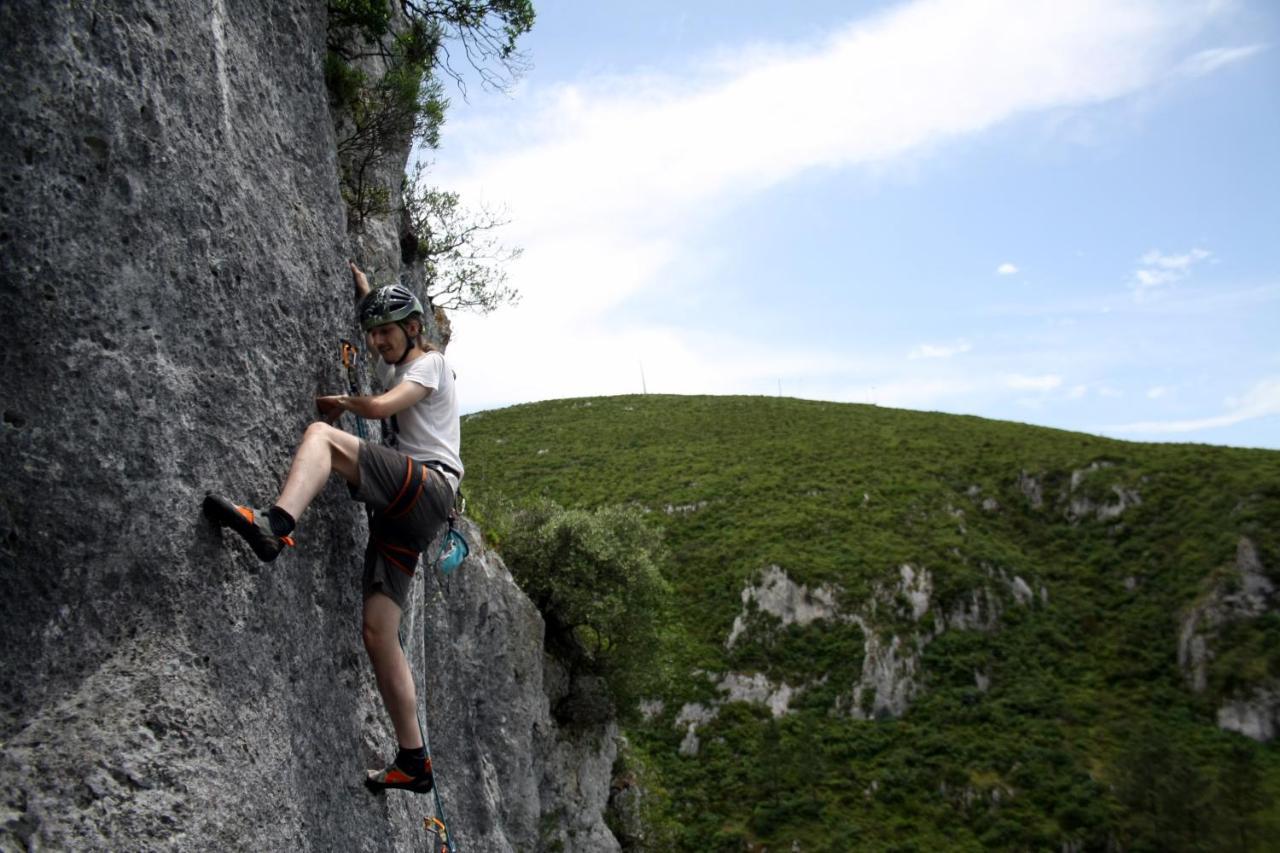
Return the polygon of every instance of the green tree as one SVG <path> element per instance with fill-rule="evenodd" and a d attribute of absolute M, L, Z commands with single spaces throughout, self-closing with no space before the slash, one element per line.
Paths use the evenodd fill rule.
<path fill-rule="evenodd" d="M 620 710 L 627 714 L 648 678 L 669 591 L 660 571 L 667 555 L 658 530 L 648 524 L 637 507 L 606 506 L 592 511 L 568 509 L 546 499 L 516 513 L 501 548 L 516 580 L 539 609 L 546 621 L 548 645 L 573 671 L 603 675 Z"/>
<path fill-rule="evenodd" d="M 467 62 L 480 77 L 485 86 L 504 91 L 528 66 L 516 45 L 518 38 L 532 28 L 536 16 L 531 0 L 401 0 L 402 8 L 410 18 L 430 21 L 437 27 L 442 37 L 442 45 L 437 57 L 436 67 L 455 80 L 465 93 L 465 78 L 454 65 L 450 45 L 457 44 Z"/>
<path fill-rule="evenodd" d="M 1128 734 L 1128 740 L 1116 764 L 1116 796 L 1127 811 L 1122 817 L 1122 837 L 1130 849 L 1137 851 L 1209 850 L 1209 835 L 1205 820 L 1210 793 L 1207 781 L 1195 761 L 1195 756 L 1176 737 L 1167 725 L 1148 720 Z"/>
<path fill-rule="evenodd" d="M 1225 765 L 1219 770 L 1214 788 L 1215 804 L 1213 815 L 1216 819 L 1216 846 L 1220 849 L 1230 849 L 1245 853 L 1255 850 L 1275 850 L 1278 838 L 1265 838 L 1266 827 L 1259 817 L 1272 804 L 1255 757 L 1257 746 L 1242 737 L 1228 748 Z"/>
<path fill-rule="evenodd" d="M 505 87 L 524 69 L 524 62 L 516 47 L 517 38 L 532 27 L 534 16 L 531 0 L 329 0 L 325 72 L 332 109 L 340 118 L 339 155 L 343 196 L 348 208 L 349 228 L 359 230 L 367 218 L 392 212 L 392 191 L 377 177 L 409 143 L 436 148 L 447 104 L 437 72 L 464 84 L 464 78 L 453 63 L 450 45 L 457 45 L 486 86 Z"/>

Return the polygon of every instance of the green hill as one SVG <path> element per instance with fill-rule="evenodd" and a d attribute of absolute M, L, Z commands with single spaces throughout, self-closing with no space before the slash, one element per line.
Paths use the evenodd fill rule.
<path fill-rule="evenodd" d="M 642 781 L 650 846 L 688 850 L 1093 850 L 1280 850 L 1280 748 L 1218 727 L 1222 710 L 1242 707 L 1280 686 L 1280 452 L 1192 445 L 1140 444 L 970 417 L 765 397 L 632 396 L 545 402 L 474 414 L 463 420 L 468 493 L 482 523 L 497 518 L 497 506 L 545 496 L 572 508 L 638 504 L 664 533 L 671 557 L 664 571 L 674 594 L 651 699 L 627 726 L 626 772 Z"/>

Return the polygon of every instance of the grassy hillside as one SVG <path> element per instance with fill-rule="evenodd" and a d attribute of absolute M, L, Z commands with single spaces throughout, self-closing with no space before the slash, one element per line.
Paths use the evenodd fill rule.
<path fill-rule="evenodd" d="M 638 504 L 664 533 L 673 558 L 665 571 L 674 593 L 653 712 L 629 726 L 628 766 L 647 786 L 650 836 L 680 850 L 862 850 L 1103 849 L 1110 841 L 1132 850 L 1280 850 L 1280 744 L 1263 745 L 1214 725 L 1218 706 L 1280 676 L 1280 615 L 1273 611 L 1228 625 L 1217 634 L 1205 691 L 1192 692 L 1177 661 L 1180 625 L 1188 610 L 1231 583 L 1241 536 L 1252 542 L 1266 571 L 1280 586 L 1280 453 L 1204 446 L 1138 444 L 978 418 L 776 398 L 634 396 L 547 402 L 470 415 L 462 427 L 469 497 L 483 523 L 501 503 L 547 496 L 569 507 Z M 899 718 L 852 692 L 862 672 L 867 632 L 916 652 L 915 697 Z M 826 590 L 841 616 L 787 625 L 742 598 L 772 565 L 809 591 Z M 727 700 L 724 677 L 731 672 L 799 690 L 779 717 L 761 702 Z M 697 754 L 681 754 L 691 704 L 714 709 L 714 717 L 696 727 Z M 904 582 L 903 566 L 931 581 L 923 615 Z M 947 616 L 974 608 L 975 596 L 987 606 L 968 630 Z M 748 628 L 730 648 L 726 642 L 739 616 Z"/>

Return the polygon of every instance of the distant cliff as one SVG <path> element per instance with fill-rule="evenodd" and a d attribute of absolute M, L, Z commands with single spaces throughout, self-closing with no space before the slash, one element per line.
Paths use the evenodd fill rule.
<path fill-rule="evenodd" d="M 354 335 L 346 257 L 360 257 L 375 271 L 399 268 L 396 222 L 351 235 L 339 190 L 335 129 L 323 78 L 327 10 L 323 2 L 43 3 L 26 0 L 0 5 L 0 268 L 3 481 L 0 490 L 0 849 L 211 849 L 418 850 L 431 799 L 398 792 L 374 797 L 360 785 L 364 770 L 386 757 L 393 742 L 359 638 L 359 569 L 366 521 L 335 481 L 301 521 L 298 548 L 266 567 L 200 518 L 199 503 L 208 488 L 260 502 L 273 498 L 318 394 L 342 389 L 337 339 Z M 470 526 L 474 557 L 448 580 L 421 570 L 405 632 L 432 737 L 440 787 L 455 838 L 464 851 L 616 848 L 602 818 L 616 743 L 609 724 L 560 730 L 550 715 L 548 692 L 567 691 L 542 648 L 542 618 Z"/>

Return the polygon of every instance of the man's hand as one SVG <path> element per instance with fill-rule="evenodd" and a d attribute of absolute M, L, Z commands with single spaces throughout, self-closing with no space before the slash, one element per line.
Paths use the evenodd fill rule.
<path fill-rule="evenodd" d="M 316 398 L 316 405 L 319 412 L 326 421 L 331 424 L 335 423 L 346 409 L 342 406 L 342 396 L 321 396 Z"/>
<path fill-rule="evenodd" d="M 353 278 L 353 282 L 355 287 L 355 297 L 357 301 L 361 300 L 369 293 L 370 289 L 366 275 L 350 258 L 348 262 Z"/>

